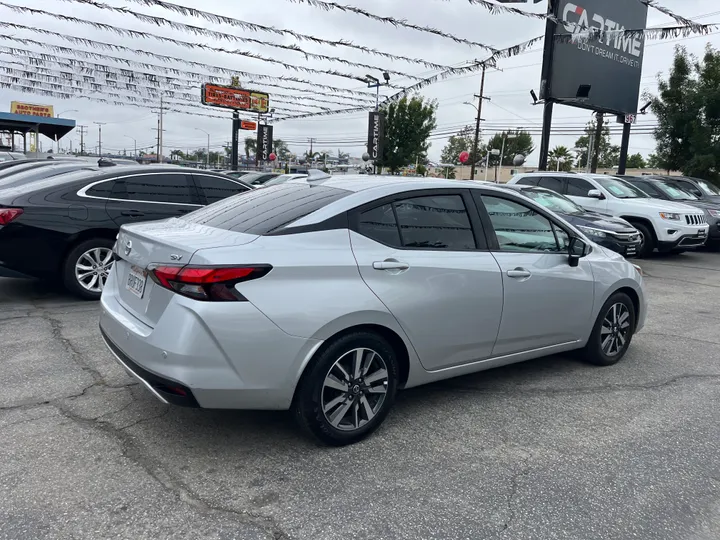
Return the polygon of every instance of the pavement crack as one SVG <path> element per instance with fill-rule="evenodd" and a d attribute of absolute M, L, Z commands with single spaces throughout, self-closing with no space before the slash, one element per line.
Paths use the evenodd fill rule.
<path fill-rule="evenodd" d="M 530 462 L 531 456 L 528 454 L 522 461 L 522 467 L 516 472 L 512 476 L 510 480 L 510 491 L 507 497 L 506 501 L 508 516 L 498 534 L 501 534 L 512 526 L 516 516 L 515 503 L 519 487 L 520 480 L 529 474 L 531 470 Z"/>
<path fill-rule="evenodd" d="M 42 317 L 50 323 L 53 338 L 61 343 L 70 355 L 75 363 L 84 371 L 90 374 L 96 383 L 100 383 L 104 384 L 104 379 L 101 373 L 87 362 L 83 355 L 74 345 L 71 340 L 63 336 L 62 331 L 63 329 L 61 321 L 53 317 L 47 312 L 43 312 Z"/>
<path fill-rule="evenodd" d="M 164 467 L 158 461 L 147 454 L 138 439 L 129 434 L 124 430 L 132 426 L 167 414 L 171 408 L 167 406 L 161 415 L 145 418 L 121 429 L 104 420 L 81 417 L 61 402 L 52 403 L 62 415 L 80 425 L 100 432 L 117 440 L 119 444 L 122 457 L 134 463 L 166 490 L 178 499 L 198 511 L 204 513 L 216 512 L 228 515 L 241 524 L 257 527 L 265 531 L 275 540 L 291 540 L 291 536 L 283 531 L 272 516 L 231 508 L 221 505 L 207 502 L 202 497 Z"/>

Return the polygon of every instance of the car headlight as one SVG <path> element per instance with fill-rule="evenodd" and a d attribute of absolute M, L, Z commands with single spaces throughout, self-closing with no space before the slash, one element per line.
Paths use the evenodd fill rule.
<path fill-rule="evenodd" d="M 662 219 L 674 221 L 679 221 L 680 219 L 680 214 L 677 213 L 661 212 L 659 214 Z"/>
<path fill-rule="evenodd" d="M 583 226 L 577 226 L 582 232 L 591 237 L 602 238 L 607 237 L 607 233 L 601 230 Z"/>
<path fill-rule="evenodd" d="M 720 210 L 708 210 L 709 215 L 716 218 L 720 218 Z"/>

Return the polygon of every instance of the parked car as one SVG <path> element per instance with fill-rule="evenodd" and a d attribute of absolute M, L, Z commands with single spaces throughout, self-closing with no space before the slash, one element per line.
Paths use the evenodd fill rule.
<path fill-rule="evenodd" d="M 595 243 L 629 258 L 636 256 L 641 242 L 639 232 L 628 222 L 622 219 L 600 214 L 586 210 L 568 198 L 554 191 L 539 187 L 517 184 L 504 186 L 533 200 L 544 207 L 554 212 L 577 228 L 586 236 Z"/>
<path fill-rule="evenodd" d="M 14 168 L 4 172 L 0 171 L 0 190 L 11 187 L 25 184 L 39 180 L 80 170 L 95 170 L 89 163 L 70 161 L 68 162 L 53 162 L 48 166 L 34 167 L 30 167 L 23 169 Z"/>
<path fill-rule="evenodd" d="M 618 178 L 606 175 L 576 174 L 557 172 L 519 173 L 510 180 L 509 184 L 535 185 L 549 189 L 564 195 L 588 210 L 621 218 L 631 223 L 641 234 L 641 245 L 638 249 L 638 257 L 648 257 L 656 248 L 661 252 L 680 252 L 703 246 L 707 239 L 709 227 L 703 211 L 681 203 L 651 198 L 639 189 Z"/>
<path fill-rule="evenodd" d="M 720 195 L 715 202 L 711 196 L 706 196 L 702 201 L 682 183 L 669 181 L 665 177 L 645 176 L 622 176 L 623 179 L 646 193 L 651 197 L 658 199 L 678 201 L 703 210 L 709 226 L 709 231 L 706 245 L 713 250 L 720 250 Z"/>
<path fill-rule="evenodd" d="M 238 170 L 234 171 L 230 170 L 225 170 L 227 171 L 222 171 L 224 175 L 225 174 L 234 178 L 240 178 L 246 175 L 251 173 L 253 171 L 246 171 Z"/>
<path fill-rule="evenodd" d="M 291 409 L 301 425 L 327 445 L 355 443 L 377 428 L 389 413 L 397 390 L 573 349 L 593 364 L 608 365 L 618 362 L 627 351 L 634 333 L 643 327 L 647 311 L 644 288 L 639 269 L 612 251 L 589 243 L 563 220 L 534 201 L 508 189 L 452 180 L 386 178 L 351 175 L 335 178 L 312 174 L 307 182 L 286 183 L 254 191 L 162 223 L 123 225 L 114 250 L 116 261 L 101 298 L 100 328 L 106 343 L 119 362 L 161 401 L 195 407 L 235 409 Z"/>
<path fill-rule="evenodd" d="M 674 184 L 689 192 L 702 201 L 716 203 L 720 203 L 720 187 L 708 181 L 702 179 L 684 176 L 652 176 L 649 178 L 657 178 L 662 179 L 669 183 Z"/>
<path fill-rule="evenodd" d="M 27 159 L 25 155 L 20 152 L 4 151 L 0 151 L 0 162 L 12 161 L 23 160 Z"/>
<path fill-rule="evenodd" d="M 293 180 L 298 180 L 305 179 L 309 176 L 306 174 L 283 174 L 269 180 L 262 185 L 262 187 L 268 187 L 272 185 L 276 185 L 284 183 Z"/>
<path fill-rule="evenodd" d="M 160 166 L 151 168 L 145 166 L 109 167 L 90 167 L 4 188 L 0 177 L 0 270 L 5 269 L 31 276 L 61 281 L 73 293 L 85 299 L 99 299 L 112 263 L 112 248 L 120 225 L 143 221 L 158 220 L 181 215 L 229 196 L 248 191 L 251 187 L 238 180 L 214 173 Z"/>
<path fill-rule="evenodd" d="M 253 172 L 247 174 L 242 176 L 242 180 L 246 183 L 258 187 L 262 185 L 268 181 L 277 177 L 279 173 Z"/>

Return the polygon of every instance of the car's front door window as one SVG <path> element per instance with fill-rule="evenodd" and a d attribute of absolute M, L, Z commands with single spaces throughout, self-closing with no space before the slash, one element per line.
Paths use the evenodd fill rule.
<path fill-rule="evenodd" d="M 566 252 L 569 241 L 568 235 L 558 227 L 554 225 L 545 217 L 532 208 L 507 199 L 491 196 L 482 196 L 482 201 L 488 213 L 498 241 L 500 251 L 519 252 Z"/>

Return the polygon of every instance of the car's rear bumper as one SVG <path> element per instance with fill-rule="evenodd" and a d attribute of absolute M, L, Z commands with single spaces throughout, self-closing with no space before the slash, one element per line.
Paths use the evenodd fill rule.
<path fill-rule="evenodd" d="M 157 397 L 167 402 L 206 408 L 283 410 L 289 408 L 302 370 L 320 345 L 321 341 L 291 336 L 281 330 L 249 302 L 199 302 L 175 295 L 154 327 L 147 326 L 119 303 L 113 291 L 117 286 L 112 273 L 101 301 L 100 329 L 108 347 L 118 362 L 140 380 Z"/>

